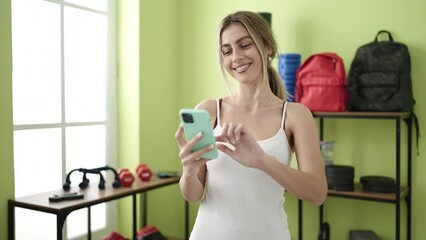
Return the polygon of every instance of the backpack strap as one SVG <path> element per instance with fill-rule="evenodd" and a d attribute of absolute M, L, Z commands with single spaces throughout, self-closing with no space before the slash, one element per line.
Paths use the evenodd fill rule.
<path fill-rule="evenodd" d="M 411 110 L 411 115 L 412 115 L 414 120 L 416 131 L 416 142 L 417 152 L 417 156 L 419 156 L 419 139 L 421 136 L 419 130 L 420 130 L 419 127 L 419 123 L 418 118 L 414 112 L 412 111 Z"/>

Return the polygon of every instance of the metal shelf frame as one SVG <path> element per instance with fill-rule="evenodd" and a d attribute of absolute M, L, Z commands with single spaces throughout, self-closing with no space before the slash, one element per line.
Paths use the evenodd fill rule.
<path fill-rule="evenodd" d="M 328 192 L 328 196 L 380 202 L 395 204 L 395 239 L 401 239 L 401 200 L 404 199 L 406 203 L 407 211 L 407 237 L 404 239 L 411 240 L 411 221 L 412 209 L 411 202 L 412 166 L 412 127 L 413 115 L 409 112 L 313 112 L 314 118 L 319 119 L 319 127 L 320 141 L 324 140 L 324 125 L 325 119 L 382 119 L 395 121 L 395 131 L 396 135 L 395 142 L 395 174 L 396 186 L 399 186 L 394 194 L 385 194 L 369 193 L 363 192 L 358 183 L 355 192 L 349 192 L 329 190 Z M 401 123 L 403 120 L 407 126 L 407 186 L 405 187 L 401 186 Z M 298 221 L 299 233 L 299 240 L 303 240 L 303 220 L 302 216 L 303 210 L 303 200 L 298 200 L 298 213 L 299 217 Z M 319 227 L 321 228 L 324 222 L 324 204 L 319 207 Z"/>

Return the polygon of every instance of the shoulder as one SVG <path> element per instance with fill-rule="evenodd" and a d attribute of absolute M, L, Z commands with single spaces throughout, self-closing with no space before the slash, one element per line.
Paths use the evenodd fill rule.
<path fill-rule="evenodd" d="M 198 104 L 197 104 L 195 108 L 198 109 L 202 109 L 208 111 L 210 115 L 210 118 L 213 122 L 215 118 L 216 120 L 217 104 L 217 99 L 208 99 L 204 100 Z"/>
<path fill-rule="evenodd" d="M 304 105 L 300 103 L 290 102 L 287 105 L 287 111 L 290 112 L 291 115 L 295 117 L 311 117 L 313 116 L 311 111 Z"/>
<path fill-rule="evenodd" d="M 312 145 L 317 145 L 318 136 L 317 135 L 317 127 L 312 113 L 307 107 L 300 103 L 289 103 L 287 107 L 286 120 L 286 129 L 290 132 L 291 136 L 292 144 L 294 144 L 295 152 L 301 149 L 296 146 L 301 146 Z"/>
<path fill-rule="evenodd" d="M 289 124 L 285 126 L 289 126 L 292 130 L 292 132 L 299 128 L 303 128 L 307 125 L 312 125 L 314 122 L 313 115 L 311 111 L 304 105 L 300 103 L 288 103 L 287 107 L 286 120 L 287 118 L 286 123 L 288 123 Z"/>

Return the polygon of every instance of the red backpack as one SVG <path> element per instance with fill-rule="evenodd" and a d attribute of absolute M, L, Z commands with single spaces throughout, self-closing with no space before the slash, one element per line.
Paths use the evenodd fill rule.
<path fill-rule="evenodd" d="M 346 111 L 348 99 L 347 84 L 347 79 L 344 66 L 343 61 L 336 53 L 319 53 L 311 56 L 298 68 L 296 75 L 296 86 L 295 94 L 296 102 L 302 103 L 312 111 L 318 111 L 335 112 Z"/>

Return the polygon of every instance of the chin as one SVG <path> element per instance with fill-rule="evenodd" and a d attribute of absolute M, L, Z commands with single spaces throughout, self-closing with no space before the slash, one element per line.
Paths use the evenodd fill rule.
<path fill-rule="evenodd" d="M 255 85 L 259 82 L 257 81 L 252 79 L 240 78 L 235 78 L 237 82 L 241 84 L 246 84 Z"/>

